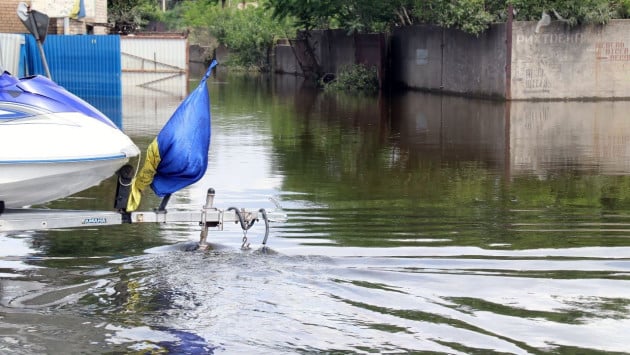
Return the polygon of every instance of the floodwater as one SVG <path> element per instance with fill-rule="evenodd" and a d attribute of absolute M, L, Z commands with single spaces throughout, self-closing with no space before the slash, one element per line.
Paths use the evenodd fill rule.
<path fill-rule="evenodd" d="M 210 251 L 191 251 L 200 237 L 197 224 L 143 224 L 48 231 L 27 231 L 0 236 L 0 353 L 24 354 L 83 353 L 264 354 L 329 353 L 560 354 L 630 352 L 627 330 L 630 322 L 630 102 L 499 102 L 408 92 L 385 98 L 322 94 L 292 76 L 274 77 L 219 74 L 209 79 L 213 118 L 209 170 L 202 180 L 172 196 L 169 209 L 199 210 L 209 187 L 216 189 L 215 207 L 263 208 L 287 216 L 285 221 L 272 222 L 267 252 L 259 248 L 265 228 L 258 223 L 246 233 L 252 249 L 241 250 L 243 234 L 238 225 L 227 225 L 223 231 L 210 231 Z M 144 150 L 183 97 L 178 90 L 152 90 L 127 88 L 123 106 L 123 128 Z M 96 187 L 45 206 L 51 208 L 112 209 L 115 181 L 109 180 Z M 140 209 L 151 209 L 159 204 L 158 198 L 147 193 Z"/>

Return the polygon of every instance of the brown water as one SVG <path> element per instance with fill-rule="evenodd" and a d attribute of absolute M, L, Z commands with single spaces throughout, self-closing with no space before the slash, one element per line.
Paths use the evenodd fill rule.
<path fill-rule="evenodd" d="M 247 234 L 253 250 L 240 251 L 242 232 L 236 225 L 210 234 L 211 251 L 187 251 L 200 238 L 197 225 L 131 225 L 85 229 L 19 233 L 0 237 L 0 353 L 140 353 L 166 351 L 172 353 L 319 353 L 419 352 L 459 354 L 630 352 L 625 330 L 630 326 L 630 147 L 630 102 L 496 102 L 409 92 L 382 98 L 323 95 L 292 76 L 273 78 L 220 74 L 210 80 L 213 120 L 209 171 L 200 182 L 172 196 L 171 209 L 199 209 L 210 186 L 217 190 L 216 207 L 266 208 L 287 214 L 286 222 L 272 224 L 269 242 L 273 254 L 258 251 L 264 228 L 257 224 Z M 128 90 L 123 106 L 123 128 L 144 149 L 183 97 L 167 90 Z M 109 180 L 96 188 L 47 205 L 52 208 L 110 209 L 115 183 Z M 149 195 L 142 206 L 148 210 L 160 202 Z"/>

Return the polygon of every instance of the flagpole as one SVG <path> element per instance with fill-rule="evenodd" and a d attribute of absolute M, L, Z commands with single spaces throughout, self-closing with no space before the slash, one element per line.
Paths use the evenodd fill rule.
<path fill-rule="evenodd" d="M 165 212 L 166 210 L 166 206 L 170 200 L 171 194 L 166 194 L 163 198 L 157 210 L 157 212 Z"/>

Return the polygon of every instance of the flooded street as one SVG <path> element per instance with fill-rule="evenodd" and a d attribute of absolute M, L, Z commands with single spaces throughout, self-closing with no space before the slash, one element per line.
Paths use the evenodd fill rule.
<path fill-rule="evenodd" d="M 173 195 L 169 210 L 200 210 L 209 187 L 216 189 L 215 207 L 263 208 L 285 214 L 287 221 L 271 223 L 268 252 L 260 250 L 265 225 L 258 223 L 246 233 L 252 249 L 241 250 L 243 233 L 238 225 L 226 225 L 223 231 L 210 231 L 208 251 L 191 251 L 199 240 L 200 227 L 195 224 L 142 224 L 47 231 L 28 231 L 0 235 L 0 353 L 24 354 L 131 353 L 218 354 L 370 353 L 525 354 L 630 353 L 626 332 L 630 322 L 630 101 L 582 102 L 502 102 L 410 92 L 379 98 L 325 95 L 291 76 L 245 76 L 220 72 L 209 79 L 213 121 L 208 172 L 199 182 Z M 143 152 L 184 97 L 179 88 L 123 88 L 123 128 Z M 111 178 L 100 185 L 73 196 L 46 204 L 47 208 L 112 210 L 116 181 Z M 139 209 L 152 210 L 161 201 L 147 192 Z"/>

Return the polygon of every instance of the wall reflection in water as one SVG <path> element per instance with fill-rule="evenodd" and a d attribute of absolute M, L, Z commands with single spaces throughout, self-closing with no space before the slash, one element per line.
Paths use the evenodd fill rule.
<path fill-rule="evenodd" d="M 398 125 L 402 146 L 418 152 L 436 154 L 447 160 L 479 160 L 487 162 L 489 166 L 503 166 L 509 174 L 531 174 L 543 176 L 559 170 L 574 170 L 604 174 L 620 174 L 630 172 L 630 121 L 627 116 L 630 111 L 630 101 L 551 102 L 547 101 L 537 102 L 516 101 L 508 103 L 408 92 L 392 101 L 392 126 Z"/>
<path fill-rule="evenodd" d="M 498 101 L 477 100 L 460 97 L 436 95 L 416 92 L 407 92 L 393 98 L 391 102 L 391 113 L 392 129 L 398 132 L 400 139 L 399 143 L 402 149 L 407 149 L 418 154 L 429 154 L 444 162 L 453 161 L 476 161 L 485 162 L 490 168 L 500 168 L 505 167 L 510 146 L 506 145 L 509 124 L 506 118 L 506 104 Z"/>
<path fill-rule="evenodd" d="M 411 91 L 395 94 L 390 97 L 348 97 L 323 94 L 320 89 L 298 77 L 289 75 L 276 75 L 271 78 L 269 87 L 262 87 L 270 101 L 274 100 L 295 110 L 296 117 L 307 122 L 316 118 L 319 123 L 335 123 L 347 128 L 361 128 L 363 132 L 375 132 L 381 145 L 390 145 L 400 154 L 447 163 L 467 161 L 483 162 L 489 168 L 505 170 L 508 175 L 522 174 L 544 176 L 555 171 L 574 170 L 604 174 L 622 174 L 630 172 L 630 121 L 627 116 L 630 111 L 630 101 L 549 101 L 529 102 L 521 101 L 507 102 L 440 95 Z M 176 76 L 155 82 L 137 79 L 127 72 L 123 77 L 123 129 L 133 137 L 153 137 L 157 133 L 202 74 L 201 69 L 190 74 L 190 84 L 186 75 Z M 217 71 L 212 84 L 234 84 L 238 79 L 224 71 Z M 253 89 L 242 94 L 261 95 Z M 258 79 L 257 90 L 263 80 Z"/>
<path fill-rule="evenodd" d="M 558 169 L 571 169 L 596 172 L 600 174 L 624 174 L 630 172 L 630 122 L 628 115 L 630 111 L 630 101 L 599 101 L 595 102 L 515 102 L 511 104 L 510 125 L 510 164 L 514 172 L 527 172 L 540 175 Z"/>
<path fill-rule="evenodd" d="M 559 171 L 572 170 L 602 174 L 624 174 L 630 172 L 630 122 L 628 115 L 630 111 L 630 101 L 519 101 L 507 102 L 440 95 L 411 91 L 393 95 L 390 99 L 380 98 L 360 99 L 352 105 L 340 104 L 339 98 L 326 100 L 314 94 L 315 90 L 296 79 L 288 78 L 276 79 L 277 95 L 294 96 L 294 103 L 298 114 L 308 117 L 316 110 L 329 112 L 318 112 L 324 118 L 345 120 L 345 125 L 350 125 L 379 128 L 381 136 L 387 139 L 403 153 L 445 163 L 467 161 L 484 162 L 489 168 L 502 169 L 509 175 L 522 174 L 544 176 Z"/>
<path fill-rule="evenodd" d="M 154 137 L 168 120 L 177 107 L 187 95 L 188 79 L 187 74 L 179 74 L 166 76 L 149 73 L 123 73 L 122 77 L 123 107 L 123 129 L 130 137 Z"/>

